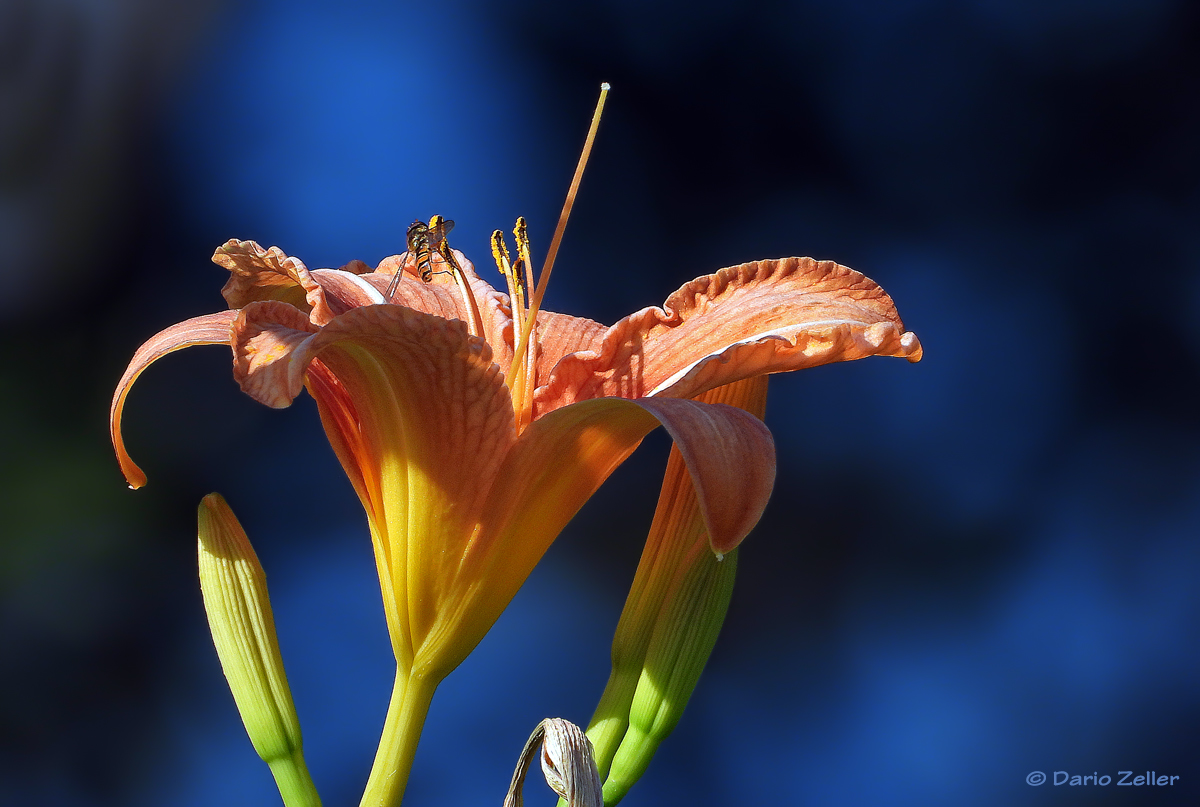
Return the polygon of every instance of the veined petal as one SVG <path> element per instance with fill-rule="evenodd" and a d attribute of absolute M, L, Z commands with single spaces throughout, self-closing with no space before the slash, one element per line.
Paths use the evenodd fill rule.
<path fill-rule="evenodd" d="M 629 401 L 616 397 L 581 402 L 555 411 L 532 423 L 521 435 L 506 458 L 482 511 L 483 520 L 458 567 L 460 595 L 442 612 L 426 643 L 434 651 L 447 644 L 443 637 L 458 636 L 461 655 L 418 654 L 414 669 L 435 677 L 449 673 L 484 635 L 566 523 L 651 429 L 660 424 L 667 428 L 687 462 L 716 552 L 727 551 L 741 541 L 757 521 L 768 499 L 775 471 L 773 442 L 765 426 L 750 414 L 733 407 L 675 399 Z"/>
<path fill-rule="evenodd" d="M 436 474 L 457 503 L 481 501 L 488 486 L 469 485 L 465 471 L 478 466 L 489 480 L 514 435 L 510 400 L 487 344 L 466 334 L 464 324 L 394 305 L 360 307 L 338 317 L 320 330 L 309 324 L 298 311 L 282 303 L 264 302 L 247 305 L 235 323 L 235 375 L 246 391 L 262 402 L 285 407 L 300 391 L 307 371 L 320 378 L 318 402 L 335 415 L 331 422 L 342 436 L 354 432 L 355 441 L 346 443 L 347 450 L 358 451 L 361 438 L 370 434 L 372 446 L 405 445 L 417 440 L 424 445 L 418 454 L 409 453 L 404 462 L 423 464 L 426 471 Z M 403 426 L 403 433 L 383 435 Z M 462 445 L 462 456 L 455 457 L 457 445 Z"/>
<path fill-rule="evenodd" d="M 322 326 L 353 308 L 386 303 L 399 305 L 447 319 L 470 320 L 469 312 L 442 256 L 436 253 L 432 256 L 434 274 L 431 282 L 421 281 L 413 257 L 408 253 L 387 257 L 374 269 L 357 259 L 338 269 L 309 270 L 299 259 L 285 255 L 277 246 L 265 249 L 255 242 L 233 239 L 216 250 L 212 260 L 232 273 L 222 292 L 231 308 L 243 308 L 254 302 L 275 301 L 287 303 L 306 313 L 312 325 Z M 476 275 L 472 262 L 460 252 L 453 250 L 480 309 L 484 333 L 498 365 L 506 368 L 510 363 L 513 349 L 511 311 L 508 298 Z M 384 293 L 396 272 L 404 274 L 390 300 L 384 298 Z"/>
<path fill-rule="evenodd" d="M 385 258 L 367 278 L 381 293 L 381 301 L 404 306 L 448 319 L 464 320 L 465 313 L 454 282 L 448 275 L 442 273 L 445 267 L 440 255 L 435 254 L 432 259 L 433 267 L 437 273 L 432 276 L 431 282 L 425 282 L 420 279 L 415 262 L 408 252 Z M 402 274 L 390 301 L 382 299 L 384 293 L 396 273 Z"/>
<path fill-rule="evenodd" d="M 246 307 L 236 329 L 237 373 L 247 391 L 266 402 L 290 402 L 306 375 L 334 448 L 368 511 L 398 659 L 412 656 L 412 644 L 427 634 L 443 601 L 449 597 L 454 572 L 478 521 L 489 489 L 516 432 L 509 392 L 485 342 L 467 334 L 465 325 L 395 305 L 362 306 L 336 318 L 315 334 L 300 313 L 282 303 L 260 302 Z"/>
<path fill-rule="evenodd" d="M 316 325 L 324 325 L 333 317 L 359 306 L 381 304 L 385 301 L 381 292 L 369 281 L 370 275 L 344 269 L 320 269 L 310 272 L 311 278 L 320 285 L 327 308 L 323 313 L 328 315 L 318 317 L 316 310 L 311 318 Z M 356 260 L 351 263 L 362 263 Z"/>
<path fill-rule="evenodd" d="M 415 467 L 440 489 L 437 495 L 447 500 L 438 517 L 475 524 L 491 480 L 515 437 L 511 401 L 488 347 L 482 340 L 468 336 L 462 322 L 450 321 L 398 306 L 374 306 L 357 309 L 328 324 L 304 349 L 299 361 L 318 357 L 325 370 L 339 381 L 345 398 L 356 403 L 357 428 L 378 450 L 392 445 L 404 445 L 403 464 Z"/>
<path fill-rule="evenodd" d="M 275 301 L 252 302 L 238 312 L 232 327 L 232 346 L 234 357 L 234 377 L 244 392 L 260 402 L 274 408 L 286 408 L 302 390 L 310 355 L 301 349 L 322 329 L 312 323 L 304 312 L 287 303 Z"/>
<path fill-rule="evenodd" d="M 256 242 L 231 239 L 214 251 L 212 262 L 230 271 L 231 276 L 221 291 L 231 309 L 239 309 L 251 302 L 265 300 L 280 300 L 307 310 L 306 295 L 317 292 L 318 285 L 311 277 L 306 265 L 297 258 L 288 256 L 275 246 L 265 249 Z"/>
<path fill-rule="evenodd" d="M 414 256 L 407 252 L 382 260 L 371 277 L 373 285 L 383 293 L 397 272 L 403 273 L 391 300 L 387 301 L 448 319 L 456 319 L 466 322 L 470 315 L 466 309 L 457 285 L 441 255 L 435 252 L 431 256 L 432 278 L 430 282 L 421 281 Z M 452 250 L 474 296 L 482 318 L 483 336 L 493 351 L 493 359 L 500 367 L 508 367 L 511 362 L 513 346 L 511 305 L 507 295 L 500 292 L 478 276 L 471 261 L 460 251 Z"/>
<path fill-rule="evenodd" d="M 708 389 L 758 374 L 780 372 L 873 355 L 902 356 L 918 362 L 922 349 L 915 335 L 905 331 L 891 299 L 878 285 L 860 273 L 835 263 L 804 258 L 749 262 L 691 281 L 669 297 L 663 308 L 647 308 L 615 324 L 592 349 L 563 357 L 536 396 L 540 413 L 574 401 L 602 395 L 692 397 Z"/>
<path fill-rule="evenodd" d="M 171 326 L 150 338 L 138 349 L 117 385 L 110 407 L 110 436 L 121 468 L 131 488 L 138 489 L 146 483 L 146 475 L 130 458 L 125 448 L 121 431 L 121 421 L 125 399 L 129 390 L 144 369 L 160 358 L 182 348 L 206 344 L 229 344 L 231 337 L 231 325 L 237 312 L 226 311 L 193 318 Z"/>
<path fill-rule="evenodd" d="M 357 306 L 382 303 L 382 296 L 373 293 L 372 286 L 356 278 L 372 271 L 368 265 L 359 260 L 354 260 L 337 270 L 325 269 L 310 271 L 299 259 L 288 256 L 277 247 L 265 249 L 255 242 L 232 239 L 214 251 L 213 262 L 229 270 L 232 275 L 221 292 L 232 309 L 242 308 L 253 302 L 273 300 L 288 303 L 308 313 L 313 324 L 324 325 L 335 316 Z"/>
<path fill-rule="evenodd" d="M 374 434 L 364 432 L 356 403 L 342 381 L 317 358 L 308 364 L 306 387 L 316 402 L 326 435 L 366 511 L 382 594 L 385 616 L 395 656 L 402 670 L 411 670 L 413 652 L 403 580 L 397 581 L 392 572 L 393 542 L 387 533 L 387 521 L 376 518 L 385 486 L 381 478 L 383 452 Z"/>
<path fill-rule="evenodd" d="M 602 324 L 591 319 L 553 312 L 541 311 L 538 316 L 538 332 L 539 338 L 537 362 L 537 378 L 542 379 L 550 379 L 552 372 L 564 356 L 592 349 L 601 344 L 608 328 Z"/>
<path fill-rule="evenodd" d="M 713 551 L 719 555 L 730 551 L 740 543 L 761 518 L 773 487 L 776 468 L 774 442 L 769 430 L 759 419 L 741 409 L 723 404 L 707 404 L 695 401 L 662 398 L 637 400 L 637 404 L 652 412 L 671 435 L 689 470 Z"/>

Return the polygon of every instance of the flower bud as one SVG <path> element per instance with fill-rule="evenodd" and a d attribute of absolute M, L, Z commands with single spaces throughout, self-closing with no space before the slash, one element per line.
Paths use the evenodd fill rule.
<path fill-rule="evenodd" d="M 250 740 L 261 758 L 269 764 L 287 807 L 312 807 L 321 803 L 303 760 L 300 726 L 286 678 L 267 592 L 265 573 L 243 529 L 222 497 L 214 493 L 204 498 L 199 509 L 198 544 L 199 573 L 204 603 L 216 651 Z"/>
<path fill-rule="evenodd" d="M 680 577 L 677 589 L 656 622 L 629 710 L 628 727 L 613 757 L 604 786 L 605 805 L 615 805 L 642 775 L 661 742 L 672 732 L 681 717 L 715 644 L 732 595 L 738 550 L 734 549 L 720 561 L 709 552 L 702 552 Z"/>

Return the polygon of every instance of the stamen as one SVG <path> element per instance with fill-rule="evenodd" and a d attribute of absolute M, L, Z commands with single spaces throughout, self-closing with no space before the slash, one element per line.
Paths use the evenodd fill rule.
<path fill-rule="evenodd" d="M 483 331 L 482 318 L 472 289 L 464 272 L 444 238 L 437 247 L 437 252 L 452 269 L 451 273 L 455 278 L 469 318 L 467 324 L 470 335 L 483 337 Z"/>
<path fill-rule="evenodd" d="M 607 94 L 612 87 L 606 82 L 601 84 L 601 92 L 595 108 L 588 134 L 559 218 L 542 271 L 539 276 L 523 322 L 519 341 L 514 352 L 513 368 L 518 368 L 523 361 L 561 241 L 598 128 Z M 532 387 L 525 394 L 532 397 Z M 533 401 L 529 400 L 526 404 L 531 409 Z M 530 365 L 536 363 L 530 360 Z"/>
<path fill-rule="evenodd" d="M 518 300 L 518 288 L 514 281 L 513 268 L 511 264 L 509 253 L 503 239 L 503 232 L 495 229 L 491 237 L 491 246 L 493 258 L 499 271 L 505 279 L 508 287 L 510 302 L 513 307 L 513 321 L 520 321 L 523 317 L 523 300 Z"/>
<path fill-rule="evenodd" d="M 528 295 L 532 288 L 532 260 L 530 250 L 530 241 L 527 230 L 527 223 L 524 217 L 517 217 L 513 232 L 518 252 L 518 261 L 513 270 L 517 272 L 516 281 L 522 293 L 522 306 L 524 310 L 528 303 Z"/>
<path fill-rule="evenodd" d="M 531 277 L 532 260 L 526 219 L 518 217 L 513 232 L 518 252 L 518 259 L 513 267 L 514 279 L 522 299 L 522 317 L 517 321 L 528 324 L 527 350 L 523 353 L 520 361 L 514 360 L 509 373 L 513 380 L 509 387 L 512 391 L 518 432 L 523 430 L 532 420 L 532 394 L 536 384 L 536 369 L 538 340 L 536 319 L 529 321 L 525 298 L 532 286 Z"/>
<path fill-rule="evenodd" d="M 519 255 L 516 267 L 511 263 L 510 256 L 501 231 L 496 229 L 492 235 L 491 242 L 493 258 L 500 272 L 504 277 L 508 287 L 512 322 L 518 324 L 524 322 L 526 287 L 522 272 L 518 273 L 518 268 L 523 269 L 524 260 Z M 516 384 L 518 378 L 527 379 L 530 375 L 517 373 L 515 365 L 511 365 L 505 376 L 505 383 L 509 388 L 514 400 L 521 400 L 515 395 L 524 389 Z M 521 416 L 517 413 L 517 427 L 521 428 Z M 519 219 L 519 224 L 525 220 Z"/>

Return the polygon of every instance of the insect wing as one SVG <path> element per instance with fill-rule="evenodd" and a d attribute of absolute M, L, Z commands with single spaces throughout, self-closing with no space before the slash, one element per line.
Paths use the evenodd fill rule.
<path fill-rule="evenodd" d="M 453 228 L 455 224 L 453 220 L 441 220 L 438 224 L 428 229 L 428 237 L 432 243 L 440 243 L 445 240 L 446 236 Z"/>
<path fill-rule="evenodd" d="M 428 224 L 419 220 L 413 222 L 409 227 L 406 234 L 407 246 L 416 264 L 419 275 L 424 282 L 431 282 L 433 273 L 431 262 L 432 252 L 436 252 L 444 257 L 450 254 L 446 236 L 454 228 L 454 220 L 444 220 L 439 216 L 433 216 Z M 457 266 L 451 255 L 447 260 Z"/>

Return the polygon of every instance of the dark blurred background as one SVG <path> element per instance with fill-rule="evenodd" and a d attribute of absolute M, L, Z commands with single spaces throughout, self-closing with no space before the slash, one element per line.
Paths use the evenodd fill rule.
<path fill-rule="evenodd" d="M 195 505 L 219 489 L 243 520 L 266 566 L 312 772 L 328 806 L 357 804 L 382 723 L 393 671 L 363 514 L 322 435 L 311 399 L 272 412 L 238 392 L 223 348 L 186 350 L 156 365 L 134 389 L 125 418 L 130 449 L 151 478 L 144 491 L 126 491 L 104 429 L 111 390 L 136 346 L 164 325 L 224 307 L 211 251 L 232 236 L 278 246 L 315 268 L 401 253 L 406 223 L 438 213 L 457 220 L 453 241 L 488 272 L 488 234 L 526 215 L 539 256 L 546 249 L 601 80 L 614 87 L 549 293 L 549 307 L 610 322 L 719 267 L 757 258 L 804 254 L 848 264 L 881 282 L 926 347 L 923 364 L 876 358 L 774 378 L 768 415 L 781 458 L 774 501 L 741 552 L 740 579 L 726 628 L 684 719 L 626 805 L 830 805 L 1195 804 L 1200 797 L 1200 545 L 1200 5 L 1182 0 L 948 0 L 728 3 L 336 3 L 331 0 L 165 3 L 7 0 L 0 4 L 0 324 L 5 352 L 0 384 L 0 804 L 43 805 L 277 805 L 273 782 L 247 741 L 210 645 L 195 577 Z M 499 805 L 525 736 L 546 715 L 586 723 L 608 673 L 608 643 L 650 519 L 668 443 L 654 436 L 570 525 L 480 649 L 438 690 L 404 804 Z M 1128 769 L 1181 775 L 1174 788 L 1027 786 L 1029 771 L 1111 774 Z M 529 802 L 551 804 L 549 790 L 534 782 Z"/>

